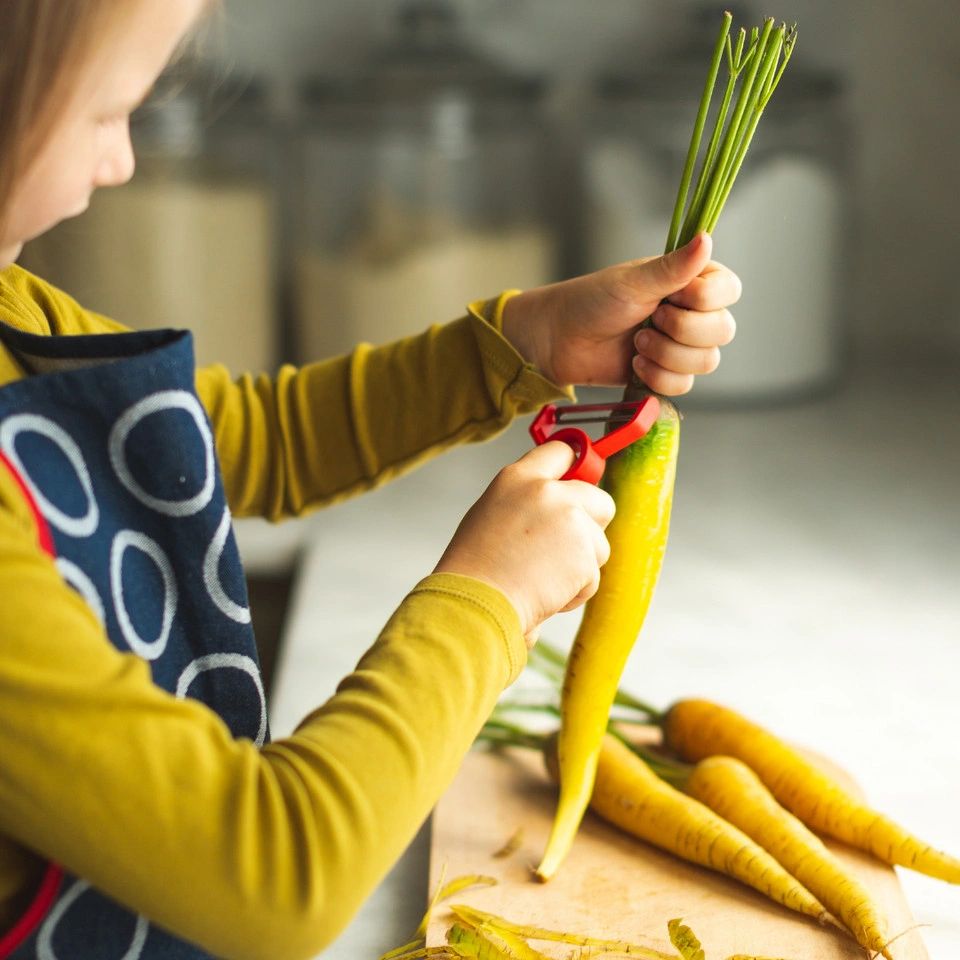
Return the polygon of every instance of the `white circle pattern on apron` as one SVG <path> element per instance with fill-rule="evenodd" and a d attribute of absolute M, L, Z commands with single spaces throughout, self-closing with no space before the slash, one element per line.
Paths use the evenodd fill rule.
<path fill-rule="evenodd" d="M 95 586 L 92 581 L 78 565 L 63 557 L 57 557 L 54 562 L 63 579 L 79 593 L 91 608 L 101 625 L 105 625 L 106 617 L 103 603 Z"/>
<path fill-rule="evenodd" d="M 267 729 L 267 718 L 265 694 L 258 665 L 249 657 L 240 654 L 224 653 L 217 653 L 201 657 L 190 663 L 181 675 L 177 683 L 176 696 L 185 698 L 190 685 L 201 673 L 221 669 L 237 669 L 247 674 L 254 681 L 261 704 L 260 725 L 255 740 L 257 746 L 264 745 Z"/>
<path fill-rule="evenodd" d="M 39 960 L 71 960 L 68 957 L 59 958 L 54 949 L 53 942 L 54 934 L 58 926 L 75 902 L 91 889 L 91 885 L 86 881 L 78 879 L 57 902 L 45 920 L 40 930 L 37 943 L 37 953 Z M 149 921 L 139 913 L 136 918 L 131 941 L 127 951 L 116 960 L 139 960 L 149 931 Z M 104 956 L 101 960 L 113 960 Z"/>
<path fill-rule="evenodd" d="M 90 474 L 79 447 L 64 429 L 49 418 L 34 414 L 26 413 L 8 417 L 0 425 L 0 447 L 14 465 L 30 491 L 48 522 L 72 537 L 87 537 L 96 531 L 99 520 L 99 509 L 95 498 Z M 88 501 L 87 512 L 81 517 L 69 516 L 54 505 L 37 486 L 24 466 L 17 451 L 15 442 L 18 434 L 30 432 L 44 436 L 56 444 L 74 469 Z"/>
<path fill-rule="evenodd" d="M 129 650 L 149 663 L 154 683 L 178 697 L 200 700 L 218 713 L 236 738 L 250 736 L 258 747 L 269 741 L 269 724 L 240 555 L 234 538 L 209 421 L 197 395 L 190 334 L 178 330 L 76 337 L 40 337 L 0 325 L 0 341 L 28 356 L 45 356 L 44 372 L 0 387 L 0 446 L 51 524 L 56 566 L 65 583 L 85 599 L 116 649 Z M 209 960 L 206 950 L 178 938 L 112 900 L 82 878 L 68 875 L 44 920 L 12 954 L 10 960 Z M 17 444 L 18 435 L 34 432 L 53 443 Z M 87 506 L 83 516 L 71 515 L 60 506 L 81 503 L 81 491 Z"/>
<path fill-rule="evenodd" d="M 177 606 L 178 594 L 176 580 L 170 563 L 163 549 L 147 535 L 131 530 L 121 530 L 115 535 L 110 554 L 110 572 L 112 596 L 115 612 L 123 635 L 132 650 L 145 660 L 155 660 L 162 655 L 166 647 Z M 131 548 L 141 551 L 152 560 L 162 577 L 164 590 L 162 622 L 157 636 L 149 641 L 140 637 L 131 620 L 124 597 L 122 572 L 124 554 Z"/>
<path fill-rule="evenodd" d="M 219 565 L 227 539 L 231 529 L 231 516 L 229 508 L 225 506 L 221 521 L 205 553 L 203 569 L 204 584 L 213 602 L 223 614 L 238 623 L 251 623 L 250 608 L 236 603 L 226 593 L 219 577 Z"/>
<path fill-rule="evenodd" d="M 215 481 L 213 438 L 202 407 L 196 397 L 184 390 L 167 390 L 148 395 L 133 405 L 119 418 L 110 434 L 109 443 L 110 458 L 119 479 L 138 500 L 160 513 L 175 517 L 189 516 L 202 510 L 212 499 Z M 205 478 L 203 488 L 196 495 L 180 500 L 159 498 L 151 495 L 136 481 L 128 465 L 125 448 L 130 432 L 146 417 L 166 411 L 184 409 L 192 418 L 203 441 L 205 453 Z"/>

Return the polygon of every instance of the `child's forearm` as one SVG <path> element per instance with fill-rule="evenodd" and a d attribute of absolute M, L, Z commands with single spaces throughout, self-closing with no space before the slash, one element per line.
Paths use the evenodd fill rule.
<path fill-rule="evenodd" d="M 534 371 L 481 314 L 480 309 L 492 310 L 492 304 L 477 304 L 468 316 L 415 337 L 378 348 L 361 347 L 352 355 L 299 368 L 285 367 L 275 379 L 246 377 L 234 384 L 224 367 L 199 370 L 198 390 L 214 424 L 228 500 L 235 516 L 258 515 L 274 519 L 297 515 L 380 485 L 458 443 L 487 439 L 517 417 L 565 394 Z"/>
<path fill-rule="evenodd" d="M 378 641 L 338 692 L 291 736 L 259 750 L 248 740 L 235 740 L 219 717 L 198 701 L 177 699 L 153 685 L 148 664 L 111 646 L 90 611 L 34 544 L 32 531 L 8 512 L 0 512 L 0 625 L 4 643 L 0 663 L 0 833 L 79 876 L 129 908 L 219 956 L 250 960 L 312 957 L 337 934 L 403 849 L 442 792 L 502 689 L 522 667 L 524 647 L 516 614 L 502 595 L 478 581 L 442 575 L 430 577 L 403 602 Z"/>

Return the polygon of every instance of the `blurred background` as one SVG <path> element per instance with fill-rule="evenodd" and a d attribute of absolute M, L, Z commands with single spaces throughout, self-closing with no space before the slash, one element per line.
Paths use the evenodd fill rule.
<path fill-rule="evenodd" d="M 940 846 L 960 850 L 960 826 L 945 806 L 960 788 L 950 733 L 960 727 L 955 684 L 960 646 L 960 422 L 958 293 L 960 24 L 954 0 L 734 3 L 735 26 L 757 24 L 768 14 L 800 26 L 795 55 L 763 120 L 715 236 L 715 256 L 741 274 L 745 294 L 734 310 L 739 332 L 718 369 L 681 402 L 686 418 L 670 548 L 653 611 L 627 671 L 627 685 L 654 703 L 696 692 L 734 703 L 783 733 L 830 751 L 891 814 L 937 827 Z M 238 375 L 344 351 L 360 340 L 385 341 L 462 315 L 466 302 L 661 251 L 722 5 L 694 0 L 324 0 L 225 0 L 223 15 L 137 117 L 138 172 L 130 186 L 97 194 L 88 213 L 28 247 L 23 261 L 95 308 L 133 326 L 190 326 L 201 362 L 223 361 Z M 460 518 L 500 466 L 530 448 L 526 431 L 518 427 L 484 447 L 460 450 L 366 498 L 288 524 L 236 523 L 273 702 L 273 732 L 282 734 L 335 688 L 409 588 L 431 569 Z M 911 894 L 926 898 L 918 919 L 960 937 L 955 908 L 913 877 Z M 343 957 L 391 947 L 389 928 L 376 922 L 378 941 L 353 939 Z M 544 633 L 562 646 L 571 640 L 579 613 L 549 623 Z M 581 390 L 582 400 L 615 399 L 619 391 Z M 883 764 L 896 755 L 897 777 Z"/>
<path fill-rule="evenodd" d="M 468 300 L 511 286 L 526 286 L 660 250 L 721 6 L 696 0 L 659 4 L 637 0 L 606 0 L 588 7 L 573 0 L 287 0 L 269 6 L 253 0 L 225 0 L 224 14 L 198 44 L 199 63 L 184 63 L 137 119 L 139 173 L 130 187 L 99 194 L 90 213 L 34 246 L 26 258 L 89 303 L 133 325 L 184 322 L 197 330 L 201 360 L 221 359 L 240 372 L 347 349 L 359 339 L 381 340 L 457 315 Z M 947 0 L 921 0 L 913 4 L 782 0 L 775 11 L 755 2 L 734 4 L 735 24 L 757 24 L 766 12 L 800 24 L 801 41 L 717 232 L 717 255 L 744 276 L 740 338 L 725 354 L 723 370 L 702 384 L 698 399 L 765 399 L 806 392 L 836 379 L 845 362 L 884 352 L 913 363 L 960 353 L 960 331 L 953 321 L 952 244 L 958 222 L 956 96 L 960 92 L 955 11 Z"/>
<path fill-rule="evenodd" d="M 22 262 L 96 309 L 134 327 L 190 326 L 200 362 L 224 362 L 235 373 L 265 371 L 349 350 L 358 341 L 383 342 L 462 315 L 466 302 L 661 251 L 722 5 L 701 0 L 677 2 L 538 0 L 225 0 L 222 11 L 155 91 L 132 125 L 139 170 L 130 185 L 97 193 L 88 212 L 27 246 Z M 760 127 L 715 235 L 715 255 L 741 275 L 745 293 L 735 309 L 739 332 L 716 373 L 700 380 L 684 405 L 735 429 L 753 430 L 765 414 L 819 418 L 817 405 L 863 381 L 938 391 L 932 480 L 947 476 L 936 457 L 951 455 L 960 342 L 955 274 L 960 168 L 958 20 L 949 0 L 894 2 L 783 0 L 778 4 L 734 3 L 734 27 L 756 25 L 768 14 L 800 26 L 797 50 Z M 274 527 L 251 520 L 237 525 L 267 634 L 279 635 L 299 554 L 323 519 Z M 492 469 L 526 444 L 487 452 Z M 868 428 L 881 443 L 885 411 Z M 753 474 L 736 491 L 741 497 L 759 482 Z M 615 399 L 594 389 L 582 399 Z"/>

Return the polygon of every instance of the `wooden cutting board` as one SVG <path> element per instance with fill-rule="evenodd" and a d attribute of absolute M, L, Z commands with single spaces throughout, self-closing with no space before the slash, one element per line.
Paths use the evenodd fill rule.
<path fill-rule="evenodd" d="M 573 848 L 563 866 L 548 884 L 533 881 L 531 871 L 543 852 L 553 815 L 556 794 L 535 751 L 511 749 L 493 752 L 478 747 L 468 755 L 456 779 L 435 810 L 432 823 L 430 890 L 435 890 L 444 867 L 446 881 L 470 873 L 496 877 L 497 886 L 469 889 L 453 899 L 496 914 L 514 922 L 611 939 L 623 939 L 671 952 L 666 930 L 668 919 L 681 917 L 700 938 L 708 960 L 722 960 L 735 952 L 788 960 L 862 960 L 867 954 L 851 940 L 771 902 L 748 887 L 669 855 L 616 829 L 588 812 Z M 914 922 L 893 869 L 848 847 L 830 843 L 831 850 L 862 880 L 886 915 L 891 935 L 910 928 Z M 930 960 L 916 928 L 890 946 L 895 960 Z M 429 946 L 441 945 L 454 918 L 441 904 L 435 909 L 426 942 Z M 568 957 L 571 946 L 537 941 L 533 945 L 552 958 Z M 494 857 L 520 829 L 523 843 L 508 857 Z"/>

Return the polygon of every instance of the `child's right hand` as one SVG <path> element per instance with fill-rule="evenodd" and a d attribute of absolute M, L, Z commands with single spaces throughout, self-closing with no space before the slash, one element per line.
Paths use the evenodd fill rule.
<path fill-rule="evenodd" d="M 528 644 L 534 642 L 540 624 L 555 613 L 576 608 L 597 591 L 601 566 L 608 560 L 610 549 L 604 531 L 616 511 L 612 497 L 597 486 L 577 480 L 558 480 L 573 463 L 573 452 L 567 444 L 556 441 L 539 445 L 516 462 L 502 469 L 475 505 L 467 513 L 434 571 L 470 576 L 488 583 L 502 591 L 516 608 Z"/>

